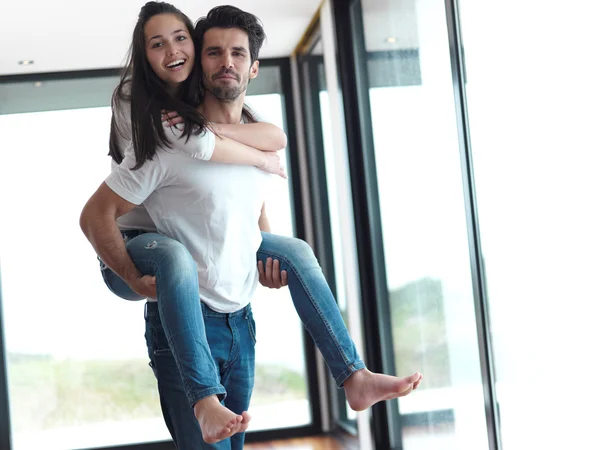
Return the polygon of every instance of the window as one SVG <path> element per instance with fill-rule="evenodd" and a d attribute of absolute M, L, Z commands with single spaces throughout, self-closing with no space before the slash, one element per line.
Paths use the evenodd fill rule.
<path fill-rule="evenodd" d="M 3 304 L 13 445 L 14 450 L 45 448 L 88 448 L 167 440 L 170 436 L 162 420 L 154 375 L 149 367 L 144 337 L 143 302 L 124 301 L 113 295 L 103 283 L 94 251 L 79 228 L 79 215 L 85 203 L 109 172 L 110 164 L 107 156 L 110 116 L 109 99 L 118 78 L 114 77 L 45 81 L 38 87 L 28 81 L 1 85 L 3 104 L 0 126 L 2 132 L 0 158 L 0 203 L 6 214 L 0 222 L 0 248 Z M 251 431 L 303 426 L 312 423 L 303 352 L 303 331 L 286 288 L 277 290 L 259 289 L 253 304 L 258 334 L 256 380 L 252 405 Z M 278 66 L 267 66 L 261 69 L 262 84 L 253 81 L 247 100 L 263 118 L 283 127 L 285 121 Z M 274 233 L 294 234 L 289 183 L 278 179 L 267 200 L 267 210 Z M 286 346 L 281 346 L 281 334 L 286 335 Z M 11 92 L 27 101 L 12 97 Z"/>
<path fill-rule="evenodd" d="M 600 226 L 598 211 L 600 141 L 598 133 L 600 94 L 600 67 L 596 55 L 600 34 L 596 4 L 580 1 L 564 4 L 549 2 L 504 2 L 500 8 L 469 0 L 460 0 L 460 7 L 466 63 L 469 121 L 483 255 L 485 263 L 503 450 L 517 450 L 528 448 L 584 448 L 597 441 L 596 414 L 590 407 L 600 401 L 598 382 L 597 345 L 600 335 L 596 320 L 600 312 L 597 282 L 600 271 L 598 230 Z M 568 383 L 568 395 L 556 394 L 557 377 L 576 378 Z"/>
<path fill-rule="evenodd" d="M 419 370 L 425 376 L 419 389 L 398 401 L 398 408 L 391 418 L 391 425 L 404 450 L 424 448 L 448 448 L 480 450 L 487 447 L 486 429 L 464 202 L 444 2 L 391 2 L 382 7 L 378 2 L 363 0 L 362 4 L 369 88 L 369 98 L 388 291 L 389 323 L 396 376 L 407 376 Z"/>

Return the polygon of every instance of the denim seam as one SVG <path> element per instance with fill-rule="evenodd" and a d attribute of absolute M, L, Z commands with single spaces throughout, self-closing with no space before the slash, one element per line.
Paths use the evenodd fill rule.
<path fill-rule="evenodd" d="M 212 395 L 219 395 L 223 397 L 219 400 L 222 400 L 226 398 L 227 394 L 224 388 L 218 387 L 209 387 L 211 388 L 206 388 L 196 392 L 197 391 L 186 393 L 187 398 L 189 403 L 192 408 L 197 402 L 203 399 Z"/>
<path fill-rule="evenodd" d="M 362 369 L 366 369 L 364 362 L 360 361 L 360 362 L 349 366 L 346 370 L 335 379 L 335 382 L 338 388 L 342 388 L 345 381 L 354 373 Z"/>
<path fill-rule="evenodd" d="M 103 280 L 107 288 L 115 295 L 119 296 L 113 289 L 110 284 L 107 280 L 106 278 L 104 269 L 101 269 L 101 274 L 103 278 Z M 105 267 L 108 268 L 108 266 Z"/>
<path fill-rule="evenodd" d="M 245 320 L 246 319 L 249 330 L 250 335 L 253 341 L 253 344 L 256 345 L 256 333 L 255 328 L 252 322 L 251 317 L 247 316 L 246 316 Z"/>
<path fill-rule="evenodd" d="M 342 357 L 348 369 L 351 367 L 349 359 L 341 347 L 338 340 L 333 331 L 331 326 L 324 316 L 323 312 L 305 284 L 304 279 L 299 274 L 299 272 L 286 256 L 276 252 L 271 251 L 269 255 L 264 256 L 271 257 L 276 256 L 276 259 L 283 261 L 291 268 L 302 285 L 306 294 L 310 299 L 313 306 L 317 311 L 319 316 L 325 325 L 328 331 L 330 336 L 334 342 L 338 351 Z M 258 253 L 265 254 L 264 251 L 259 250 Z"/>
<path fill-rule="evenodd" d="M 237 328 L 237 324 L 234 323 L 233 325 L 230 317 L 228 317 L 227 322 L 232 332 L 233 338 L 233 343 L 232 348 L 230 352 L 230 356 L 227 361 L 223 366 L 223 370 L 227 370 L 230 367 L 236 362 L 239 355 L 239 344 L 238 344 L 240 336 Z M 233 358 L 230 357 L 233 353 Z"/>

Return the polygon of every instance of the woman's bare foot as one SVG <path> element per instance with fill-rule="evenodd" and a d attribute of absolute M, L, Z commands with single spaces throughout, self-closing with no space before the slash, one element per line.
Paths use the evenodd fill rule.
<path fill-rule="evenodd" d="M 423 375 L 417 372 L 413 375 L 401 378 L 380 374 L 373 373 L 366 369 L 362 369 L 351 375 L 344 383 L 344 387 L 347 400 L 351 409 L 358 411 L 365 410 L 377 402 L 391 399 L 407 395 L 419 386 Z"/>
<path fill-rule="evenodd" d="M 242 420 L 240 423 L 240 428 L 239 428 L 238 432 L 245 432 L 248 428 L 251 417 L 248 412 L 244 411 L 241 415 L 242 416 Z"/>
<path fill-rule="evenodd" d="M 199 423 L 203 438 L 206 443 L 212 444 L 218 442 L 231 436 L 239 431 L 243 417 L 234 413 L 220 403 L 216 395 L 212 395 L 197 402 L 194 406 L 194 413 Z"/>

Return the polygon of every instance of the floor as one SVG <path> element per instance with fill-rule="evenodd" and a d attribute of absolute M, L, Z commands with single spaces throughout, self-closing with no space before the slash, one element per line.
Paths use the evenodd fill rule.
<path fill-rule="evenodd" d="M 339 437 L 324 436 L 319 436 L 303 438 L 296 438 L 287 440 L 283 440 L 246 444 L 244 448 L 250 450 L 268 450 L 272 449 L 289 450 L 358 450 L 358 444 L 355 439 L 348 437 Z"/>

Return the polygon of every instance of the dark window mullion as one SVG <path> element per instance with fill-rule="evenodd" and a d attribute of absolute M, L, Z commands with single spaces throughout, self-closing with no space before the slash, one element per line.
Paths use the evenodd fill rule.
<path fill-rule="evenodd" d="M 334 0 L 333 5 L 338 48 L 338 67 L 343 98 L 348 150 L 348 156 L 353 202 L 363 319 L 368 366 L 372 371 L 395 374 L 391 318 L 385 264 L 372 125 L 371 119 L 367 67 L 367 53 L 365 47 L 361 5 L 360 0 Z M 400 416 L 398 412 L 398 401 L 376 403 L 372 408 L 372 431 L 376 449 L 402 448 Z"/>
<path fill-rule="evenodd" d="M 468 108 L 466 96 L 466 69 L 464 61 L 462 36 L 460 26 L 459 9 L 456 0 L 445 0 L 449 47 L 454 91 L 456 117 L 463 183 L 464 200 L 467 219 L 467 229 L 472 279 L 474 304 L 481 370 L 489 449 L 498 450 L 502 448 L 499 428 L 500 420 L 495 384 L 495 378 L 489 314 L 489 307 L 486 288 L 485 269 L 482 253 L 478 217 L 468 115 Z"/>
<path fill-rule="evenodd" d="M 0 283 L 0 449 L 11 449 L 11 433 L 10 414 L 8 388 L 8 379 L 7 360 L 5 352 L 6 347 L 4 333 L 4 324 L 2 306 L 2 299 L 1 280 Z"/>

